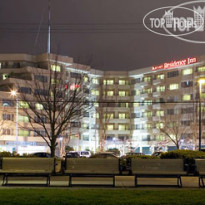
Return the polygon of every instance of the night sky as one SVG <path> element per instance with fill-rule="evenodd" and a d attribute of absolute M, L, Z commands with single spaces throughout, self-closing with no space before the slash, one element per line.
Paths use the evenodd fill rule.
<path fill-rule="evenodd" d="M 75 62 L 89 64 L 95 68 L 103 70 L 131 70 L 159 64 L 163 62 L 201 55 L 205 54 L 205 44 L 193 44 L 178 40 L 172 37 L 159 36 L 147 30 L 143 25 L 143 17 L 150 11 L 159 7 L 174 5 L 179 4 L 186 1 L 172 0 L 79 0 L 52 0 L 51 26 L 52 30 L 51 37 L 51 52 L 72 57 L 74 58 Z M 38 54 L 46 52 L 47 36 L 47 32 L 48 0 L 0 0 L 0 53 L 19 53 Z"/>

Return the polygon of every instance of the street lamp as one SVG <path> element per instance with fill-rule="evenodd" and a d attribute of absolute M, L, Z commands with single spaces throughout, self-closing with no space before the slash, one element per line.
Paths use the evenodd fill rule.
<path fill-rule="evenodd" d="M 205 79 L 201 79 L 197 82 L 199 82 L 199 151 L 201 151 L 201 143 L 202 133 L 201 118 L 202 118 L 201 113 L 201 96 L 202 88 L 202 84 L 205 84 Z"/>
<path fill-rule="evenodd" d="M 16 102 L 16 143 L 15 150 L 18 154 L 18 143 L 19 145 L 18 140 L 18 95 L 17 91 L 13 90 L 12 89 L 11 94 L 14 98 L 15 96 Z"/>

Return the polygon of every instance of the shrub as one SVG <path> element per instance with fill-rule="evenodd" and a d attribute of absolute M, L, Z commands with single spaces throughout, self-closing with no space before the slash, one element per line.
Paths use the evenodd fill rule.
<path fill-rule="evenodd" d="M 10 152 L 4 151 L 2 152 L 0 152 L 0 157 L 12 157 L 12 154 Z"/>
<path fill-rule="evenodd" d="M 192 159 L 201 158 L 205 158 L 205 152 L 198 151 L 184 150 L 174 150 L 176 151 L 165 152 L 167 153 L 162 153 L 160 157 L 162 159 L 175 159 L 179 158 L 186 159 Z"/>
<path fill-rule="evenodd" d="M 112 152 L 116 155 L 119 156 L 120 155 L 120 151 L 116 148 L 111 148 L 105 151 L 108 152 Z"/>
<path fill-rule="evenodd" d="M 195 159 L 204 158 L 205 158 L 205 152 L 198 151 L 184 150 L 174 150 L 176 151 L 171 151 L 166 153 L 162 153 L 160 157 L 162 159 L 184 159 L 185 164 L 188 165 L 189 169 L 190 174 L 191 173 L 195 173 Z"/>

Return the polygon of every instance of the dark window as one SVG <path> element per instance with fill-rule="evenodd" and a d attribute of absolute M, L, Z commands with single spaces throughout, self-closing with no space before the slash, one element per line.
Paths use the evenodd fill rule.
<path fill-rule="evenodd" d="M 48 90 L 40 89 L 35 89 L 35 90 L 34 94 L 37 95 L 41 95 L 48 96 L 49 94 Z"/>
<path fill-rule="evenodd" d="M 13 130 L 11 129 L 3 129 L 2 132 L 3 135 L 13 135 Z"/>
<path fill-rule="evenodd" d="M 136 94 L 136 90 L 132 90 L 131 92 L 131 96 L 135 96 Z"/>
<path fill-rule="evenodd" d="M 76 73 L 72 72 L 70 74 L 71 78 L 76 78 L 81 79 L 81 77 L 82 77 L 80 73 Z"/>
<path fill-rule="evenodd" d="M 71 127 L 81 127 L 81 123 L 79 122 L 71 122 Z"/>
<path fill-rule="evenodd" d="M 42 82 L 47 82 L 47 76 L 40 75 L 36 75 L 35 74 L 34 79 L 39 81 Z"/>
<path fill-rule="evenodd" d="M 193 81 L 184 81 L 186 82 L 182 82 L 181 85 L 182 88 L 192 87 L 193 85 Z"/>
<path fill-rule="evenodd" d="M 179 98 L 176 96 L 171 96 L 166 100 L 169 102 L 178 102 Z"/>
<path fill-rule="evenodd" d="M 84 112 L 83 116 L 85 117 L 89 117 L 89 112 Z"/>
<path fill-rule="evenodd" d="M 184 126 L 190 126 L 191 122 L 192 121 L 181 121 L 181 125 Z"/>
<path fill-rule="evenodd" d="M 168 115 L 174 115 L 175 114 L 174 109 L 168 109 L 167 112 Z"/>
<path fill-rule="evenodd" d="M 182 108 L 181 113 L 184 114 L 189 113 L 193 113 L 194 112 L 194 108 L 192 107 L 188 107 L 190 108 Z"/>
<path fill-rule="evenodd" d="M 46 131 L 44 130 L 35 130 L 34 132 L 34 136 L 41 136 L 46 137 Z"/>
<path fill-rule="evenodd" d="M 3 114 L 2 116 L 3 120 L 8 120 L 13 121 L 14 119 L 14 115 L 12 114 Z"/>
<path fill-rule="evenodd" d="M 179 75 L 179 72 L 177 71 L 170 71 L 172 72 L 168 72 L 167 77 L 170 78 L 175 77 Z"/>
<path fill-rule="evenodd" d="M 39 117 L 35 116 L 34 118 L 34 122 L 38 123 L 43 122 L 41 123 L 46 123 L 47 121 L 46 117 L 44 116 Z"/>
<path fill-rule="evenodd" d="M 31 94 L 31 88 L 25 87 L 20 87 L 18 90 L 19 93 Z"/>
<path fill-rule="evenodd" d="M 6 107 L 13 107 L 14 106 L 14 102 L 11 100 L 2 100 L 2 105 Z"/>

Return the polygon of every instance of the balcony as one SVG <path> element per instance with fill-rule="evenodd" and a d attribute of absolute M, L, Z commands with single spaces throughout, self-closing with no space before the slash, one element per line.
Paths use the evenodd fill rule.
<path fill-rule="evenodd" d="M 153 83 L 154 85 L 159 84 L 165 81 L 163 80 L 165 79 L 153 79 Z"/>

